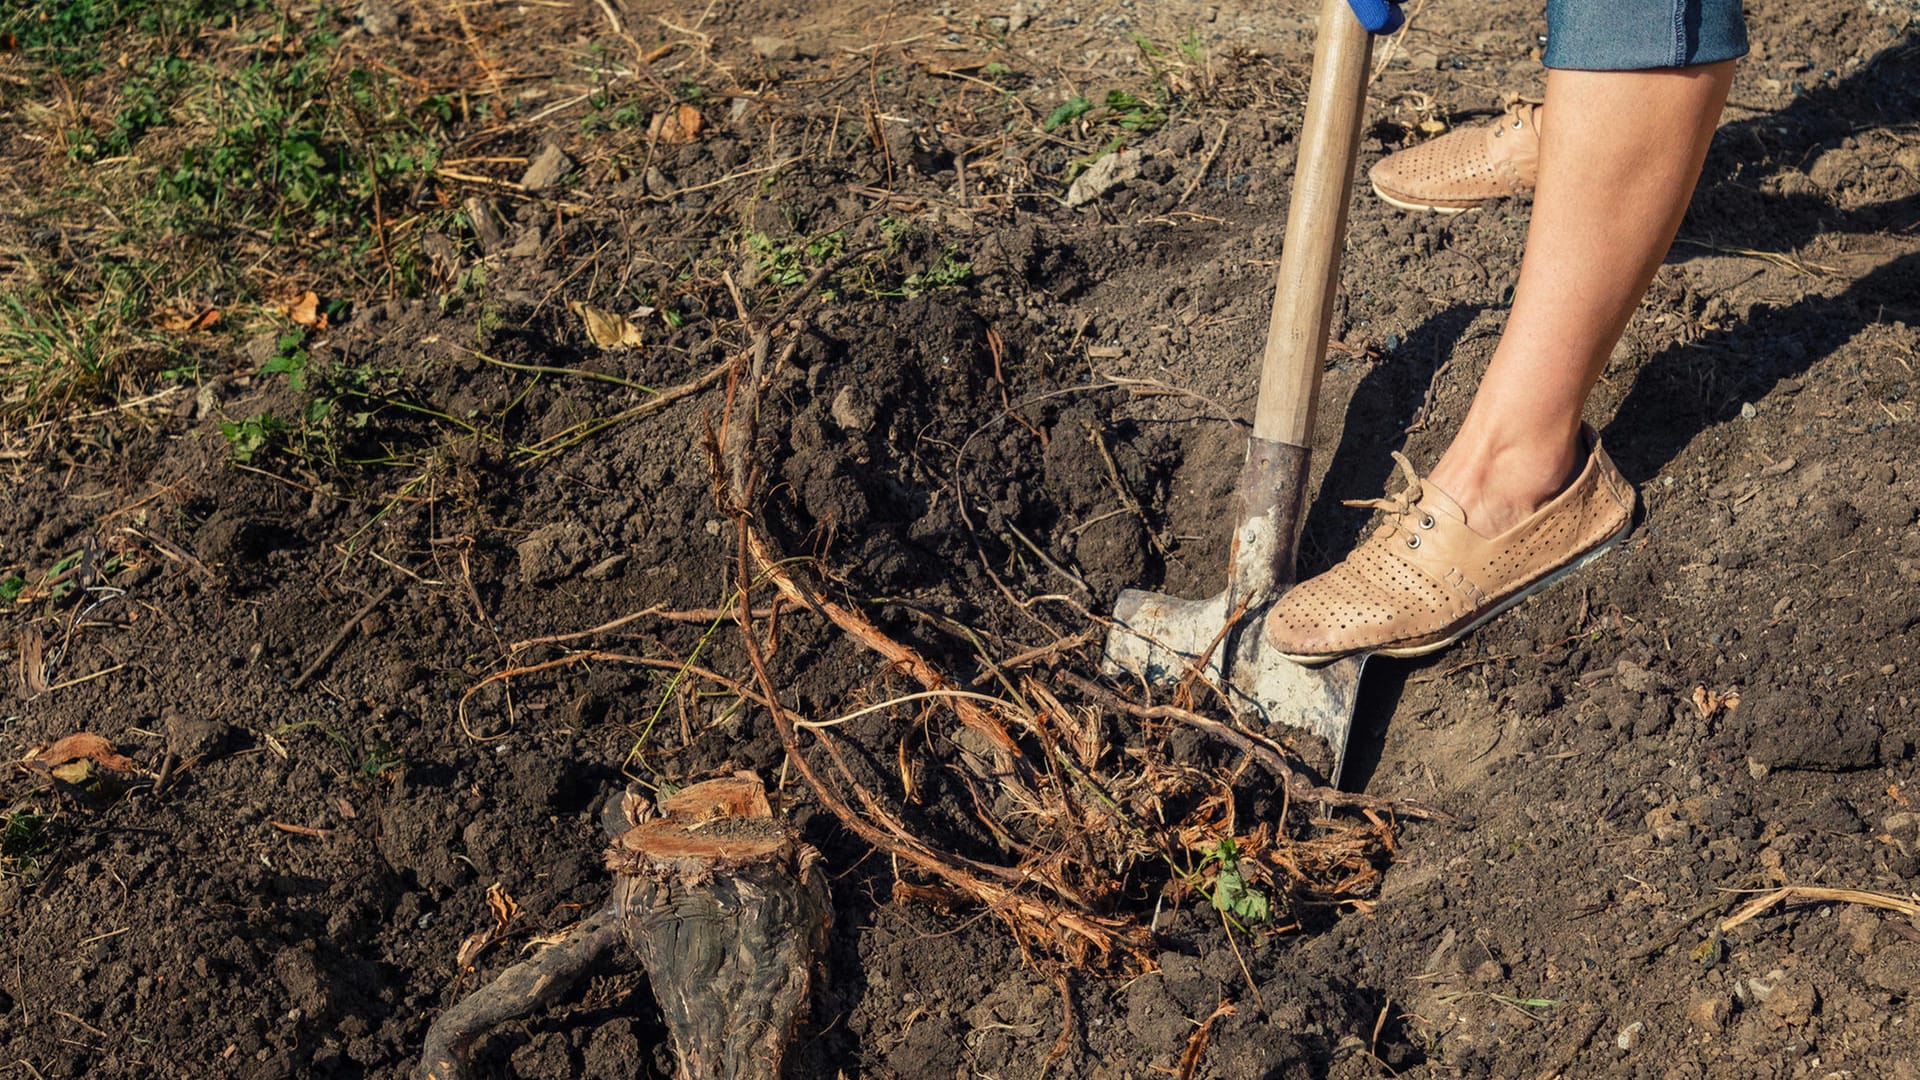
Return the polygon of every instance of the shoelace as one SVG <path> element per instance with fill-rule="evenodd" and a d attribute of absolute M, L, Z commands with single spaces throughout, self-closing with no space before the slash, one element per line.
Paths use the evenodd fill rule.
<path fill-rule="evenodd" d="M 1519 97 L 1515 97 L 1507 102 L 1504 108 L 1508 119 L 1501 122 L 1495 132 L 1495 138 L 1503 137 L 1505 131 L 1510 127 L 1516 130 L 1531 123 L 1534 111 L 1540 106 L 1541 102 Z"/>
<path fill-rule="evenodd" d="M 1377 499 L 1343 500 L 1345 506 L 1379 511 L 1387 515 L 1380 532 L 1390 537 L 1394 531 L 1408 531 L 1405 521 L 1424 494 L 1422 482 L 1408 457 L 1397 450 L 1390 453 L 1404 480 L 1404 487 L 1396 494 Z"/>

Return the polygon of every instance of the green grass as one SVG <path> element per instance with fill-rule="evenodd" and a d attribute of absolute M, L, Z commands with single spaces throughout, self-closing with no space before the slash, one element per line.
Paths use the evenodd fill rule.
<path fill-rule="evenodd" d="M 41 862 L 53 849 L 46 815 L 31 806 L 17 806 L 0 815 L 0 878 L 31 876 Z"/>
<path fill-rule="evenodd" d="M 450 139 L 457 99 L 341 46 L 345 16 L 325 6 L 294 17 L 261 0 L 28 0 L 0 11 L 0 36 L 10 36 L 29 67 L 23 84 L 0 84 L 0 111 L 13 111 L 47 154 L 17 163 L 28 200 L 1 223 L 0 306 L 0 423 L 39 424 L 138 397 L 199 376 L 248 336 L 288 325 L 273 313 L 273 301 L 289 286 L 337 300 L 420 294 L 430 283 L 415 237 L 456 224 L 452 199 L 422 202 Z M 241 455 L 267 445 L 265 421 L 231 420 Z M 211 326 L 166 330 L 210 309 L 220 316 Z"/>

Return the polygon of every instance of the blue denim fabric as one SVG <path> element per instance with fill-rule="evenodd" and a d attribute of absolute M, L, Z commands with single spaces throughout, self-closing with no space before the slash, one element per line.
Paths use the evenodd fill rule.
<path fill-rule="evenodd" d="M 1547 0 L 1548 42 L 1542 59 L 1545 67 L 1584 70 L 1635 70 L 1708 64 L 1740 57 L 1749 50 L 1740 0 Z"/>

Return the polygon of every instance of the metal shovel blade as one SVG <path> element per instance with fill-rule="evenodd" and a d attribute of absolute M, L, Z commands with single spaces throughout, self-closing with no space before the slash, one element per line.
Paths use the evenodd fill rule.
<path fill-rule="evenodd" d="M 1340 785 L 1366 653 L 1310 668 L 1287 659 L 1265 644 L 1258 617 L 1244 617 L 1241 626 L 1228 629 L 1227 591 L 1202 600 L 1188 600 L 1143 590 L 1126 590 L 1119 596 L 1105 650 L 1105 665 L 1108 673 L 1128 672 L 1153 683 L 1179 682 L 1206 656 L 1204 676 L 1224 688 L 1237 712 L 1268 724 L 1282 724 L 1314 732 L 1330 745 L 1334 763 L 1331 784 Z"/>

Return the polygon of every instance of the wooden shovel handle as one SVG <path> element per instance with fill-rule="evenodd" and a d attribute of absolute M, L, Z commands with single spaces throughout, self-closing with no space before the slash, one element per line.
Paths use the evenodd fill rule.
<path fill-rule="evenodd" d="M 1371 38 L 1344 0 L 1323 0 L 1306 111 L 1301 133 L 1288 219 L 1263 362 L 1254 433 L 1255 437 L 1304 447 L 1310 444 L 1340 268 L 1371 60 Z"/>

